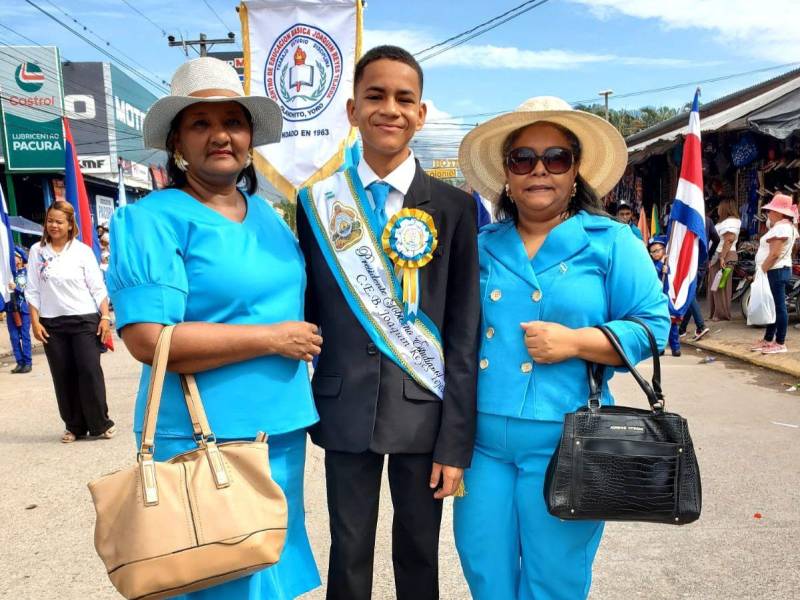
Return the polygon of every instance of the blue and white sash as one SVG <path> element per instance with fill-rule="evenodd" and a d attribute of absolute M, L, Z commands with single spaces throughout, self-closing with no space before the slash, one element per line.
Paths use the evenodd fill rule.
<path fill-rule="evenodd" d="M 349 306 L 376 346 L 416 381 L 441 399 L 444 392 L 445 382 L 444 359 L 440 333 L 431 320 L 421 311 L 413 323 L 405 318 L 400 286 L 391 262 L 381 247 L 381 235 L 362 184 L 354 168 L 350 168 L 302 190 L 298 196 L 319 246 Z"/>

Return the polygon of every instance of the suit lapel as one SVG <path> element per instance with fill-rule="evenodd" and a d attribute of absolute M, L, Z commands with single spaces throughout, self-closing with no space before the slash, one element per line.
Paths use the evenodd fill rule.
<path fill-rule="evenodd" d="M 408 191 L 404 197 L 403 208 L 419 208 L 430 214 L 436 211 L 430 206 L 431 200 L 429 176 L 424 171 L 421 167 L 418 161 L 415 161 L 416 165 L 414 177 Z"/>

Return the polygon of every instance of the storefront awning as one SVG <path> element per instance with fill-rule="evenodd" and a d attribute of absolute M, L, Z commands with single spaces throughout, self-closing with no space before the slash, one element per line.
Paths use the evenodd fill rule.
<path fill-rule="evenodd" d="M 41 235 L 43 231 L 42 226 L 30 220 L 20 216 L 9 216 L 9 222 L 11 230 L 21 233 L 31 235 Z"/>
<path fill-rule="evenodd" d="M 754 129 L 763 133 L 779 139 L 786 139 L 794 132 L 800 130 L 800 91 L 795 91 L 752 113 L 747 119 L 747 123 Z"/>
<path fill-rule="evenodd" d="M 800 119 L 800 76 L 795 78 L 783 84 L 717 113 L 701 118 L 701 132 L 745 129 L 750 126 L 750 119 L 760 111 L 765 110 L 774 104 L 778 104 L 784 101 L 796 103 L 798 107 L 793 118 Z M 688 112 L 683 125 L 629 147 L 629 162 L 634 163 L 642 162 L 643 158 L 640 154 L 647 149 L 646 156 L 661 152 L 665 146 L 669 147 L 688 133 Z M 658 143 L 659 150 L 649 148 Z"/>

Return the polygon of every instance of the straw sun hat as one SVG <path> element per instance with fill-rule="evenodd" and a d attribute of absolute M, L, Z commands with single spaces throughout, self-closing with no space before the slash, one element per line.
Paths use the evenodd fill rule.
<path fill-rule="evenodd" d="M 282 128 L 282 114 L 277 104 L 269 98 L 261 96 L 245 96 L 239 76 L 233 68 L 223 61 L 210 57 L 201 57 L 182 64 L 177 70 L 172 78 L 170 95 L 157 100 L 148 110 L 143 123 L 143 139 L 146 147 L 166 150 L 166 144 L 171 122 L 180 111 L 193 104 L 200 102 L 237 102 L 247 109 L 251 116 L 253 123 L 252 145 L 257 146 L 279 142 Z"/>
<path fill-rule="evenodd" d="M 568 103 L 559 98 L 547 96 L 529 98 L 514 111 L 489 120 L 471 131 L 462 141 L 459 151 L 459 163 L 468 183 L 483 196 L 494 202 L 498 200 L 506 181 L 502 148 L 509 134 L 518 129 L 543 121 L 559 125 L 571 131 L 578 138 L 581 148 L 579 173 L 600 197 L 607 194 L 617 183 L 624 173 L 627 163 L 627 147 L 621 134 L 606 120 L 590 113 L 573 109 Z"/>

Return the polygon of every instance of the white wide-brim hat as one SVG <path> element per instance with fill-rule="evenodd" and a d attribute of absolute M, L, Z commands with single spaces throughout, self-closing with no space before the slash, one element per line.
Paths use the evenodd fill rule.
<path fill-rule="evenodd" d="M 571 131 L 577 138 L 581 146 L 579 168 L 579 173 L 592 189 L 601 197 L 611 191 L 621 178 L 627 165 L 627 148 L 623 138 L 616 128 L 603 118 L 584 111 L 574 110 L 564 99 L 548 96 L 529 98 L 513 112 L 496 117 L 478 126 L 465 136 L 461 143 L 459 151 L 459 164 L 468 183 L 484 197 L 494 202 L 498 200 L 506 182 L 504 167 L 503 145 L 511 132 L 538 122 L 547 122 L 559 125 Z"/>
<path fill-rule="evenodd" d="M 166 144 L 171 122 L 186 107 L 201 102 L 227 102 L 234 101 L 242 105 L 252 116 L 252 145 L 257 146 L 279 142 L 281 134 L 283 121 L 280 109 L 276 103 L 267 97 L 259 96 L 245 96 L 240 79 L 233 67 L 218 59 L 210 57 L 201 57 L 185 63 L 179 67 L 172 78 L 170 95 L 157 100 L 148 110 L 143 123 L 143 139 L 146 147 L 166 150 Z"/>

